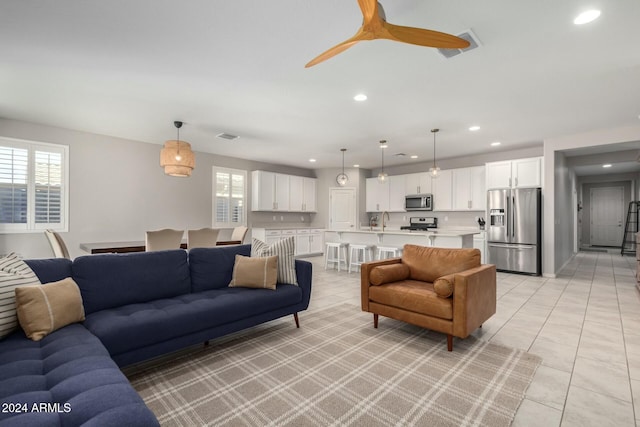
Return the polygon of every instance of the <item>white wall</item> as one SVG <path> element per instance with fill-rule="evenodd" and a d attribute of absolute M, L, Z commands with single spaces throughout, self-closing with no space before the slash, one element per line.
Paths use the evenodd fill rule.
<path fill-rule="evenodd" d="M 574 191 L 577 191 L 575 174 L 567 165 L 567 160 L 565 155 L 560 152 L 555 152 L 555 169 L 554 180 L 556 184 L 555 190 L 556 200 L 556 214 L 553 223 L 544 225 L 554 229 L 554 234 L 557 238 L 555 250 L 555 255 L 554 263 L 558 266 L 562 266 L 574 255 L 574 210 L 578 208 L 573 206 L 573 199 Z"/>
<path fill-rule="evenodd" d="M 544 141 L 544 214 L 543 222 L 545 225 L 543 229 L 543 274 L 547 276 L 555 276 L 565 262 L 566 254 L 561 242 L 564 236 L 555 236 L 556 227 L 548 224 L 555 224 L 556 218 L 566 213 L 565 201 L 560 198 L 565 196 L 565 186 L 564 179 L 569 178 L 562 173 L 557 173 L 555 152 L 571 149 L 585 147 L 606 145 L 640 140 L 640 126 L 627 126 L 618 128 L 601 130 L 555 138 L 549 138 Z M 561 252 L 556 258 L 556 247 Z M 556 182 L 556 173 L 558 178 L 564 182 Z M 566 166 L 562 165 L 557 166 L 561 169 Z M 559 191 L 555 192 L 557 187 Z"/>
<path fill-rule="evenodd" d="M 165 228 L 183 229 L 208 227 L 212 226 L 212 169 L 214 165 L 247 170 L 249 183 L 250 171 L 259 169 L 311 177 L 315 177 L 312 170 L 281 166 L 205 153 L 196 153 L 196 168 L 190 178 L 180 178 L 165 176 L 159 164 L 161 145 L 145 143 L 24 122 L 0 119 L 0 136 L 68 145 L 70 149 L 70 193 L 69 232 L 61 234 L 67 245 L 72 257 L 86 254 L 78 248 L 80 243 L 87 242 L 144 240 L 145 230 Z M 42 232 L 36 233 L 0 234 L 0 253 L 15 251 L 27 258 L 44 258 L 53 255 Z M 272 214 L 248 212 L 248 224 L 272 222 Z M 277 223 L 300 222 L 301 214 L 286 214 L 285 220 Z M 307 224 L 311 221 L 311 214 L 303 214 Z M 252 200 L 250 182 L 248 186 L 248 201 Z"/>
<path fill-rule="evenodd" d="M 318 207 L 317 212 L 312 219 L 311 225 L 315 227 L 324 228 L 329 228 L 329 192 L 330 188 L 338 186 L 335 180 L 336 176 L 343 171 L 341 168 L 327 168 L 314 171 L 318 180 L 318 188 L 317 201 Z M 345 187 L 351 187 L 356 189 L 357 201 L 358 223 L 368 221 L 365 209 L 366 177 L 370 174 L 370 170 L 355 168 L 345 168 L 345 172 L 348 176 L 349 180 Z"/>

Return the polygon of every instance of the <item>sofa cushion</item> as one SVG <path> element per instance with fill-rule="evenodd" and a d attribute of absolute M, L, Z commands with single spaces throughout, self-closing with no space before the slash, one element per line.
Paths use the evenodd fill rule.
<path fill-rule="evenodd" d="M 402 263 L 407 265 L 410 270 L 410 278 L 414 280 L 423 281 L 432 283 L 438 278 L 442 276 L 467 270 L 481 265 L 480 258 L 480 251 L 477 249 L 466 248 L 460 249 L 451 249 L 427 247 L 408 244 L 404 246 L 402 257 Z"/>
<path fill-rule="evenodd" d="M 48 404 L 55 408 L 61 408 L 59 412 L 31 412 L 23 414 L 0 412 L 0 425 L 42 425 L 50 426 L 73 425 L 99 425 L 103 426 L 120 425 L 157 426 L 158 422 L 117 366 L 99 340 L 80 324 L 73 324 L 53 332 L 38 342 L 27 339 L 22 331 L 17 331 L 0 342 L 0 403 L 18 403 L 32 409 L 34 405 Z M 124 411 L 128 416 L 121 416 Z"/>
<path fill-rule="evenodd" d="M 441 298 L 446 298 L 450 297 L 453 293 L 455 280 L 455 274 L 451 274 L 449 275 L 443 276 L 435 280 L 434 285 L 434 290 L 438 296 L 443 297 Z"/>
<path fill-rule="evenodd" d="M 296 304 L 302 301 L 302 291 L 298 286 L 278 284 L 276 291 L 265 289 L 231 288 L 216 289 L 183 295 L 168 299 L 162 299 L 140 304 L 133 304 L 88 314 L 84 323 L 87 328 L 99 338 L 112 355 L 116 355 L 192 333 L 203 331 L 210 328 L 229 323 L 283 307 Z"/>
<path fill-rule="evenodd" d="M 453 308 L 452 299 L 447 299 L 438 297 L 433 288 L 433 284 L 421 281 L 409 280 L 390 283 L 377 286 L 373 286 L 369 288 L 369 299 L 374 302 L 418 313 L 450 320 L 453 318 Z"/>
<path fill-rule="evenodd" d="M 264 257 L 245 257 L 241 255 L 236 255 L 236 259 L 231 282 L 229 283 L 229 287 L 261 288 L 275 290 L 277 281 L 277 264 L 278 256 Z"/>
<path fill-rule="evenodd" d="M 189 265 L 191 277 L 191 288 L 192 292 L 198 292 L 206 290 L 227 288 L 231 280 L 236 255 L 250 256 L 251 252 L 251 245 L 234 245 L 232 246 L 224 246 L 212 248 L 194 248 L 189 251 Z"/>
<path fill-rule="evenodd" d="M 186 251 L 182 250 L 159 251 L 121 254 L 103 254 L 84 256 L 75 259 L 72 266 L 73 276 L 81 291 L 86 315 L 100 310 L 176 296 L 189 293 L 191 288 L 189 269 Z"/>
<path fill-rule="evenodd" d="M 280 240 L 268 245 L 266 243 L 254 238 L 252 241 L 251 254 L 252 257 L 278 256 L 278 266 L 277 279 L 279 283 L 284 283 L 298 285 L 295 268 L 295 236 L 291 236 Z"/>
<path fill-rule="evenodd" d="M 390 264 L 374 267 L 369 274 L 369 282 L 373 285 L 378 286 L 382 284 L 394 282 L 408 279 L 410 274 L 409 268 L 407 265 L 400 263 Z"/>
<path fill-rule="evenodd" d="M 16 329 L 18 323 L 17 320 L 15 298 L 15 288 L 19 286 L 38 285 L 41 283 L 36 275 L 29 266 L 16 254 L 12 252 L 6 256 L 0 258 L 0 338 L 4 337 Z"/>
<path fill-rule="evenodd" d="M 85 317 L 81 296 L 77 285 L 70 277 L 63 280 L 42 285 L 17 287 L 15 290 L 17 315 L 21 326 L 28 338 L 37 342 L 50 333 L 67 325 L 83 321 Z"/>

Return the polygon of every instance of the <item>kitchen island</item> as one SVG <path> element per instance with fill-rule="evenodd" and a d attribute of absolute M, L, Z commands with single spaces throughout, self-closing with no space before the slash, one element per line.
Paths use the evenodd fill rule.
<path fill-rule="evenodd" d="M 380 246 L 392 246 L 401 247 L 405 244 L 413 244 L 432 247 L 455 248 L 474 248 L 473 236 L 481 232 L 477 230 L 441 230 L 425 231 L 381 230 L 372 230 L 362 229 L 360 230 L 329 230 L 325 231 L 325 242 L 342 242 L 353 244 L 366 244 Z"/>

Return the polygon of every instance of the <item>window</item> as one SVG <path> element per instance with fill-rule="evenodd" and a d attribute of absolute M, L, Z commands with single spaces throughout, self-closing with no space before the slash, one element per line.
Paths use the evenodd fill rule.
<path fill-rule="evenodd" d="M 68 203 L 68 146 L 33 142 L 0 137 L 0 233 L 39 231 L 49 228 L 61 231 L 67 231 L 68 227 L 67 217 Z"/>
<path fill-rule="evenodd" d="M 213 221 L 214 227 L 225 227 L 229 228 L 241 225 L 246 225 L 246 190 L 247 172 L 243 170 L 239 170 L 226 168 L 213 167 Z"/>

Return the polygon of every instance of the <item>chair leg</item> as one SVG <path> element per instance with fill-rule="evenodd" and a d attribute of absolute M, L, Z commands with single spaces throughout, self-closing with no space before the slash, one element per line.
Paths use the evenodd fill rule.
<path fill-rule="evenodd" d="M 378 328 L 378 323 L 379 315 L 377 314 L 372 315 L 374 316 L 374 328 Z"/>
<path fill-rule="evenodd" d="M 295 313 L 293 314 L 297 329 L 298 328 L 301 326 L 299 326 L 299 322 L 298 313 Z"/>
<path fill-rule="evenodd" d="M 451 334 L 447 334 L 447 349 L 448 351 L 452 351 L 453 347 L 453 337 Z"/>

